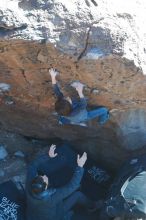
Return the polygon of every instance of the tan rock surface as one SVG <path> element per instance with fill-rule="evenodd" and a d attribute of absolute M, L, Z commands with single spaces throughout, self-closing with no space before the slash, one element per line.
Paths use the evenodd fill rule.
<path fill-rule="evenodd" d="M 53 46 L 34 42 L 18 41 L 1 41 L 0 46 L 1 50 L 0 59 L 0 82 L 10 85 L 9 90 L 5 91 L 1 90 L 1 102 L 0 115 L 1 127 L 28 136 L 43 138 L 58 137 L 74 141 L 77 145 L 80 144 L 80 148 L 87 149 L 96 159 L 100 159 L 101 155 L 107 162 L 115 164 L 119 160 L 116 153 L 120 154 L 120 160 L 130 155 L 125 149 L 134 149 L 143 147 L 146 141 L 145 134 L 145 122 L 146 118 L 145 101 L 145 84 L 146 78 L 138 70 L 125 60 L 122 64 L 117 57 L 109 57 L 99 60 L 84 60 L 77 62 L 72 57 L 57 51 Z M 54 114 L 54 105 L 55 99 L 53 93 L 48 69 L 54 65 L 60 72 L 58 79 L 65 93 L 74 96 L 78 96 L 75 92 L 69 85 L 72 80 L 79 80 L 86 84 L 85 93 L 88 98 L 89 105 L 105 105 L 112 111 L 110 121 L 102 127 L 98 125 L 97 120 L 89 123 L 88 128 L 83 128 L 76 126 L 62 126 L 58 124 L 56 116 Z M 98 93 L 92 92 L 98 89 Z"/>

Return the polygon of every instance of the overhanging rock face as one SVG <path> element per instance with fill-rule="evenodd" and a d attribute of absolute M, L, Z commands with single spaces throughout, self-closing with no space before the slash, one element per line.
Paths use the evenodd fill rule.
<path fill-rule="evenodd" d="M 113 54 L 117 54 L 122 58 L 124 57 L 129 60 L 142 69 L 144 74 L 146 74 L 146 54 L 145 41 L 146 31 L 143 27 L 146 17 L 146 4 L 144 0 L 133 1 L 129 0 L 126 5 L 122 0 L 117 2 L 114 0 L 109 1 L 87 0 L 68 1 L 64 0 L 7 0 L 0 3 L 0 14 L 1 18 L 0 22 L 1 32 L 0 36 L 4 38 L 15 39 L 35 40 L 38 41 L 45 40 L 51 43 L 63 52 L 72 55 L 78 60 L 82 58 L 87 59 L 96 59 Z"/>
<path fill-rule="evenodd" d="M 145 18 L 146 6 L 145 1 L 128 1 L 125 7 L 124 1 L 101 1 L 83 0 L 77 1 L 53 0 L 47 1 L 43 0 L 35 1 L 31 0 L 13 1 L 8 0 L 4 3 L 0 3 L 0 35 L 1 39 L 0 44 L 0 96 L 1 100 L 0 117 L 1 127 L 24 135 L 42 138 L 59 137 L 64 139 L 68 139 L 80 144 L 79 148 L 86 148 L 96 159 L 102 157 L 107 161 L 114 166 L 114 161 L 119 161 L 125 159 L 131 150 L 144 149 L 146 138 L 145 134 L 146 130 L 146 76 L 145 78 L 146 68 L 145 30 L 141 25 Z M 88 98 L 89 105 L 106 105 L 111 111 L 111 117 L 108 123 L 100 128 L 96 120 L 89 123 L 88 128 L 82 128 L 75 126 L 63 126 L 58 125 L 56 116 L 54 114 L 54 103 L 55 99 L 52 91 L 50 77 L 48 71 L 50 67 L 56 67 L 60 72 L 59 80 L 65 94 L 73 96 L 77 95 L 74 90 L 70 88 L 69 84 L 74 80 L 79 80 L 86 84 L 85 90 L 85 94 Z M 121 157 L 119 160 L 119 153 Z"/>

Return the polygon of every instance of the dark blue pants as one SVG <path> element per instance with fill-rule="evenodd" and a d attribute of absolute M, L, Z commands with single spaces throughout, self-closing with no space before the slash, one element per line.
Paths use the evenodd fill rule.
<path fill-rule="evenodd" d="M 107 108 L 105 107 L 100 107 L 94 110 L 92 110 L 88 112 L 88 114 L 87 118 L 88 116 L 87 120 L 91 120 L 97 117 L 100 119 L 98 119 L 100 124 L 104 124 L 109 118 L 109 112 Z"/>
<path fill-rule="evenodd" d="M 105 123 L 109 118 L 109 110 L 105 107 L 99 107 L 93 110 L 88 111 L 87 118 L 85 121 L 87 121 L 91 120 L 95 118 L 98 118 L 99 124 L 101 124 L 101 125 Z M 77 108 L 80 103 L 78 100 L 72 100 L 73 102 L 73 107 L 76 108 Z"/>

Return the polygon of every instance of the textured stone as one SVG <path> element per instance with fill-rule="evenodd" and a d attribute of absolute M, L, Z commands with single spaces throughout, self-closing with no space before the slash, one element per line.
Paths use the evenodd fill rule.
<path fill-rule="evenodd" d="M 145 146 L 146 142 L 146 137 L 145 133 L 146 129 L 146 109 L 132 109 L 132 110 L 125 112 L 125 111 L 121 113 L 120 111 L 118 112 L 116 112 L 116 116 L 115 118 L 117 126 L 116 133 L 117 131 L 118 138 L 120 145 L 128 150 L 133 150 L 141 148 Z"/>
<path fill-rule="evenodd" d="M 26 172 L 26 163 L 23 161 L 19 159 L 14 158 L 16 159 L 14 160 L 15 159 L 10 159 L 0 164 L 0 168 L 2 168 L 4 172 L 4 176 L 1 176 L 0 179 L 0 183 L 4 182 L 11 179 L 13 177 L 21 174 L 22 173 Z"/>
<path fill-rule="evenodd" d="M 19 157 L 20 157 L 24 158 L 25 156 L 23 152 L 22 151 L 18 151 L 14 153 L 14 156 Z"/>
<path fill-rule="evenodd" d="M 26 177 L 26 172 L 28 171 L 24 170 L 23 169 L 23 173 L 21 170 L 21 172 L 17 174 L 17 176 L 12 177 L 13 182 L 14 182 L 19 190 L 22 190 L 22 185 L 25 189 Z"/>
<path fill-rule="evenodd" d="M 0 177 L 3 177 L 5 174 L 3 170 L 0 170 Z"/>
<path fill-rule="evenodd" d="M 27 24 L 23 21 L 26 20 L 25 16 L 20 12 L 23 12 L 19 9 L 18 11 L 18 2 L 16 1 L 5 1 L 0 3 L 0 17 L 1 15 L 0 24 L 0 28 L 4 30 L 4 31 L 15 30 L 19 30 L 19 28 L 22 28 L 27 26 Z"/>
<path fill-rule="evenodd" d="M 6 158 L 8 154 L 5 148 L 6 147 L 0 146 L 0 160 L 2 160 Z"/>
<path fill-rule="evenodd" d="M 10 90 L 10 85 L 5 83 L 0 83 L 0 94 L 4 92 L 6 92 Z"/>
<path fill-rule="evenodd" d="M 129 1 L 126 5 L 124 1 L 105 0 L 100 2 L 88 0 L 67 1 L 65 0 L 42 0 L 38 1 L 34 0 L 26 0 L 16 1 L 6 0 L 5 3 L 0 3 L 1 14 L 0 47 L 0 82 L 9 85 L 11 89 L 0 93 L 0 99 L 1 106 L 0 111 L 0 127 L 27 136 L 42 138 L 58 137 L 70 140 L 82 150 L 86 149 L 94 158 L 99 160 L 101 158 L 113 167 L 125 160 L 128 156 L 146 151 L 145 136 L 146 129 L 145 125 L 146 117 L 146 76 L 145 59 L 146 61 L 145 38 L 146 34 L 142 24 L 144 23 L 146 14 L 146 5 L 145 1 Z M 51 67 L 57 68 L 60 72 L 59 80 L 65 95 L 77 96 L 76 92 L 69 85 L 74 80 L 78 80 L 86 84 L 85 93 L 88 99 L 90 106 L 104 105 L 110 109 L 111 115 L 109 122 L 102 127 L 98 125 L 97 120 L 88 123 L 88 128 L 81 128 L 77 126 L 62 126 L 58 125 L 57 118 L 54 112 L 54 105 L 55 99 L 52 91 L 51 80 L 48 71 Z M 9 98 L 13 102 L 6 103 Z M 96 91 L 100 91 L 96 95 Z"/>
<path fill-rule="evenodd" d="M 143 26 L 146 16 L 146 2 L 142 0 L 135 1 L 129 0 L 126 5 L 122 0 L 117 2 L 114 0 L 109 1 L 107 0 L 101 0 L 99 5 L 97 1 L 85 0 L 70 1 L 62 0 L 20 0 L 6 0 L 0 3 L 0 9 L 1 20 L 0 27 L 6 31 L 0 35 L 13 39 L 21 39 L 38 40 L 40 41 L 44 39 L 48 42 L 52 43 L 59 49 L 64 52 L 74 56 L 75 55 L 77 59 L 85 58 L 86 59 L 96 59 L 114 54 L 118 55 L 132 61 L 137 66 L 141 68 L 146 75 L 146 58 L 145 37 L 146 33 Z"/>

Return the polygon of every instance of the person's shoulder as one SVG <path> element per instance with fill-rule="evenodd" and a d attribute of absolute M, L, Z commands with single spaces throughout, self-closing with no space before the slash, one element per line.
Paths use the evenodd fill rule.
<path fill-rule="evenodd" d="M 33 197 L 34 199 L 45 200 L 49 200 L 56 192 L 57 191 L 56 188 L 50 188 L 38 194 L 35 194 L 29 193 L 29 196 Z"/>

